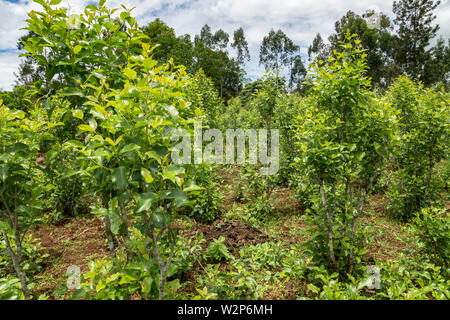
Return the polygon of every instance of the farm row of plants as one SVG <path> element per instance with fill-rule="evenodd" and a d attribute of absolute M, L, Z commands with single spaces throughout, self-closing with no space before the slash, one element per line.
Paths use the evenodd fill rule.
<path fill-rule="evenodd" d="M 81 287 L 73 292 L 63 285 L 58 290 L 59 295 L 80 299 L 258 299 L 285 282 L 305 283 L 307 293 L 296 298 L 341 299 L 449 299 L 448 261 L 450 244 L 449 220 L 445 205 L 448 200 L 450 95 L 439 85 L 429 89 L 403 75 L 383 94 L 371 90 L 371 80 L 367 77 L 366 55 L 357 36 L 348 33 L 339 50 L 326 61 L 315 61 L 310 73 L 311 89 L 306 95 L 290 94 L 276 75 L 267 74 L 244 104 L 240 98 L 231 99 L 226 106 L 221 102 L 211 82 L 202 72 L 192 75 L 170 61 L 160 63 L 152 58 L 152 48 L 128 8 L 110 9 L 103 4 L 87 6 L 82 15 L 68 15 L 67 10 L 55 7 L 60 1 L 35 0 L 43 9 L 29 13 L 27 30 L 34 34 L 24 42 L 25 51 L 45 70 L 46 81 L 39 81 L 26 92 L 26 108 L 11 109 L 0 101 L 0 224 L 2 243 L 0 247 L 0 298 L 19 299 L 47 298 L 33 294 L 34 276 L 45 259 L 30 234 L 37 224 L 56 224 L 75 216 L 93 214 L 103 219 L 109 257 L 90 262 L 90 271 L 82 275 Z M 201 120 L 205 126 L 222 129 L 239 128 L 280 129 L 280 171 L 275 175 L 261 176 L 261 164 L 241 166 L 241 185 L 233 192 L 247 204 L 239 218 L 256 227 L 277 219 L 271 197 L 278 186 L 290 187 L 302 204 L 311 237 L 305 246 L 268 242 L 242 248 L 237 257 L 231 254 L 220 238 L 203 248 L 201 234 L 187 239 L 180 234 L 180 225 L 214 221 L 221 213 L 217 166 L 208 164 L 175 165 L 170 154 L 178 141 L 172 139 L 172 134 L 184 129 L 192 133 L 194 120 Z M 372 291 L 367 289 L 374 277 L 367 270 L 367 246 L 371 239 L 370 230 L 360 221 L 367 212 L 368 197 L 375 192 L 385 194 L 389 200 L 386 214 L 410 225 L 413 245 L 411 251 L 396 261 L 376 262 L 381 271 L 380 286 Z M 204 273 L 197 279 L 195 295 L 182 293 L 184 275 L 197 264 L 202 265 Z M 51 79 L 58 79 L 59 86 L 51 86 Z M 222 261 L 228 262 L 228 268 L 221 268 Z"/>

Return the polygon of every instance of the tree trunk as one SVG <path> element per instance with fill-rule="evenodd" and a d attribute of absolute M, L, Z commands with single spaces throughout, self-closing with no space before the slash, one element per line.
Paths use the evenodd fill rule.
<path fill-rule="evenodd" d="M 6 230 L 3 229 L 2 232 L 4 239 L 8 255 L 12 261 L 16 274 L 20 280 L 21 286 L 22 291 L 26 300 L 30 300 L 31 299 L 28 286 L 27 285 L 26 276 L 21 266 L 22 250 L 21 243 L 18 243 L 17 242 L 20 242 L 20 238 L 17 231 L 15 231 L 16 235 L 16 245 L 17 249 L 17 254 L 14 254 L 9 241 Z"/>
<path fill-rule="evenodd" d="M 327 231 L 329 242 L 328 242 L 330 258 L 333 266 L 334 271 L 338 273 L 339 269 L 338 263 L 335 256 L 333 243 L 334 237 L 333 238 L 332 223 L 331 216 L 329 210 L 325 195 L 323 183 L 323 179 L 320 179 L 320 190 L 322 202 L 326 215 Z"/>

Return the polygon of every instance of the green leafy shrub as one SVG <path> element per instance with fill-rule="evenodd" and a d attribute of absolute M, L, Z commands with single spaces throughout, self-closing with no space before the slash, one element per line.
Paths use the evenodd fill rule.
<path fill-rule="evenodd" d="M 193 180 L 184 166 L 175 164 L 171 152 L 174 148 L 173 134 L 182 130 L 193 131 L 190 127 L 193 119 L 182 118 L 190 104 L 185 98 L 189 80 L 184 67 L 176 66 L 170 61 L 166 64 L 160 64 L 151 57 L 153 49 L 143 40 L 147 37 L 139 27 L 130 10 L 125 8 L 119 13 L 104 6 L 104 0 L 97 5 L 88 5 L 81 15 L 68 15 L 68 9 L 55 7 L 53 3 L 38 1 L 43 9 L 39 12 L 31 11 L 27 29 L 35 34 L 24 43 L 27 53 L 46 67 L 46 74 L 50 79 L 56 75 L 64 79 L 62 88 L 52 88 L 50 99 L 61 103 L 49 103 L 47 114 L 54 126 L 61 126 L 63 132 L 51 146 L 67 153 L 54 182 L 59 183 L 66 178 L 73 182 L 70 186 L 63 184 L 54 190 L 68 189 L 73 204 L 74 198 L 89 192 L 100 200 L 93 207 L 95 213 L 104 219 L 109 246 L 113 255 L 124 250 L 128 260 L 144 263 L 143 252 L 131 250 L 131 228 L 138 230 L 148 243 L 151 261 L 159 267 L 158 287 L 160 300 L 164 298 L 166 280 L 176 249 L 177 232 L 172 223 L 183 208 L 192 204 L 187 197 L 199 188 L 185 182 Z M 50 161 L 52 168 L 60 165 L 55 161 Z M 42 54 L 48 54 L 49 59 L 43 59 Z M 36 90 L 42 89 L 37 82 Z M 169 248 L 170 254 L 163 254 Z"/>
<path fill-rule="evenodd" d="M 393 106 L 400 111 L 400 139 L 396 147 L 395 162 L 397 170 L 394 182 L 389 189 L 387 194 L 390 199 L 388 210 L 396 217 L 406 220 L 411 218 L 414 214 L 438 199 L 441 185 L 433 179 L 433 172 L 435 165 L 448 155 L 449 142 L 450 105 L 448 93 L 437 89 L 425 89 L 421 83 L 414 82 L 405 76 L 401 76 L 390 89 L 389 95 Z"/>
<path fill-rule="evenodd" d="M 0 300 L 22 300 L 24 299 L 24 295 L 21 289 L 21 287 L 20 280 L 17 278 L 9 276 L 5 276 L 7 277 L 1 277 L 0 280 Z"/>
<path fill-rule="evenodd" d="M 260 222 L 264 222 L 267 221 L 268 217 L 274 212 L 274 207 L 271 203 L 266 200 L 264 196 L 259 196 L 252 200 L 251 204 L 249 205 L 247 209 L 251 217 L 255 219 Z"/>
<path fill-rule="evenodd" d="M 265 222 L 269 215 L 273 213 L 274 209 L 273 205 L 270 202 L 270 196 L 276 183 L 277 177 L 276 175 L 269 175 L 266 177 L 262 176 L 257 166 L 252 166 L 248 165 L 248 166 L 243 167 L 243 173 L 239 181 L 239 185 L 242 186 L 240 193 L 241 201 L 248 203 L 247 211 L 252 218 L 260 222 Z"/>
<path fill-rule="evenodd" d="M 227 247 L 224 243 L 225 239 L 222 235 L 217 239 L 213 239 L 208 246 L 205 252 L 206 256 L 219 261 L 223 259 L 227 260 L 232 258 L 231 254 L 229 252 Z"/>
<path fill-rule="evenodd" d="M 341 42 L 342 51 L 331 56 L 324 65 L 314 66 L 312 102 L 298 117 L 297 136 L 300 155 L 297 162 L 298 169 L 312 183 L 317 194 L 310 199 L 313 203 L 311 210 L 313 238 L 309 244 L 309 248 L 316 263 L 322 265 L 344 277 L 361 269 L 361 255 L 365 253 L 364 245 L 367 241 L 367 236 L 364 228 L 360 228 L 358 220 L 363 214 L 367 196 L 372 189 L 376 178 L 390 152 L 395 134 L 395 113 L 386 99 L 378 99 L 370 90 L 370 80 L 366 76 L 366 55 L 361 48 L 361 42 L 353 35 L 347 34 L 345 41 Z"/>
<path fill-rule="evenodd" d="M 132 233 L 128 249 L 134 253 L 132 260 L 127 260 L 127 253 L 123 250 L 119 250 L 115 258 L 98 259 L 89 263 L 89 271 L 82 274 L 81 285 L 79 289 L 72 292 L 71 297 L 76 300 L 82 299 L 93 300 L 115 299 L 120 300 L 129 299 L 133 296 L 139 299 L 157 299 L 159 295 L 159 263 L 148 251 L 149 241 L 136 230 L 131 229 Z M 164 289 L 166 298 L 172 299 L 177 296 L 177 291 L 181 286 L 180 279 L 185 272 L 192 268 L 194 263 L 201 260 L 201 245 L 205 240 L 200 236 L 187 239 L 179 237 L 176 241 L 176 247 L 173 260 L 169 267 L 167 274 L 168 279 Z M 171 256 L 170 246 L 161 244 L 161 256 Z M 58 289 L 58 295 L 68 294 L 68 287 L 63 286 Z"/>
<path fill-rule="evenodd" d="M 193 201 L 192 206 L 189 211 L 189 215 L 193 216 L 196 220 L 206 222 L 211 222 L 215 220 L 220 213 L 221 194 L 219 188 L 219 184 L 214 167 L 207 164 L 201 164 L 189 169 L 192 169 L 188 172 L 194 177 L 195 185 L 203 189 L 197 193 L 192 193 L 188 198 Z"/>
<path fill-rule="evenodd" d="M 398 261 L 394 262 L 389 261 L 384 264 L 380 265 L 381 287 L 377 294 L 377 298 L 381 299 L 400 300 L 427 300 L 431 298 L 439 300 L 446 300 L 450 299 L 450 281 L 448 278 L 448 269 L 446 270 L 441 267 L 428 262 L 419 261 L 409 257 L 401 256 Z"/>
<path fill-rule="evenodd" d="M 42 270 L 42 266 L 49 254 L 42 254 L 40 246 L 38 241 L 30 236 L 29 235 L 25 235 L 22 241 L 22 267 L 23 271 L 29 275 L 36 273 Z M 4 275 L 13 272 L 14 268 L 13 263 L 11 259 L 8 255 L 4 240 L 2 235 L 0 235 L 0 275 Z M 13 239 L 13 233 L 9 232 L 8 235 L 9 240 L 11 247 L 15 252 L 17 249 L 15 243 Z"/>
<path fill-rule="evenodd" d="M 412 221 L 413 232 L 418 238 L 420 251 L 428 259 L 437 265 L 447 268 L 448 266 L 448 259 L 450 256 L 450 219 L 445 209 L 435 208 L 425 208 L 421 210 L 421 212 L 416 214 Z"/>
<path fill-rule="evenodd" d="M 450 296 L 449 285 L 450 287 L 450 281 L 446 275 L 447 271 L 440 267 L 428 262 L 420 261 L 411 257 L 402 255 L 397 261 L 390 261 L 377 263 L 378 271 L 376 276 L 373 272 L 367 272 L 359 277 L 349 277 L 349 281 L 344 282 L 339 280 L 337 273 L 329 274 L 326 269 L 314 268 L 309 268 L 308 278 L 311 282 L 307 286 L 309 291 L 313 294 L 313 299 L 336 300 L 361 300 L 359 299 L 383 300 L 387 299 L 394 300 L 426 300 L 431 299 L 444 300 L 448 300 Z"/>
<path fill-rule="evenodd" d="M 27 118 L 24 111 L 16 110 L 11 110 L 2 104 L 0 99 L 0 229 L 7 254 L 14 268 L 16 275 L 20 280 L 22 289 L 25 299 L 31 298 L 27 283 L 26 275 L 23 269 L 24 250 L 22 245 L 26 232 L 36 223 L 41 211 L 39 200 L 43 185 L 38 177 L 40 173 L 36 163 L 39 147 L 41 134 L 45 131 L 47 124 L 44 119 L 38 119 L 40 109 L 36 108 L 33 119 Z"/>
<path fill-rule="evenodd" d="M 288 249 L 281 243 L 268 242 L 260 244 L 248 246 L 239 250 L 239 258 L 232 259 L 227 267 L 225 268 L 219 264 L 208 264 L 205 268 L 205 273 L 200 276 L 197 285 L 199 286 L 203 296 L 212 295 L 218 299 L 259 299 L 263 297 L 265 293 L 274 288 L 278 288 L 283 285 L 282 281 L 301 278 L 304 272 L 307 261 L 299 253 L 298 246 L 293 245 Z"/>

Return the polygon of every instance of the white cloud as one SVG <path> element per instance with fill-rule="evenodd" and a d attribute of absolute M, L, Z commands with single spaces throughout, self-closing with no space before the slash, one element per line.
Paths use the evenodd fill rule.
<path fill-rule="evenodd" d="M 392 2 L 384 0 L 362 0 L 358 1 L 344 0 L 276 0 L 171 0 L 110 0 L 106 2 L 109 7 L 120 7 L 121 2 L 128 8 L 135 7 L 134 14 L 141 24 L 146 24 L 158 16 L 174 29 L 179 35 L 188 33 L 192 36 L 198 33 L 206 22 L 214 29 L 221 28 L 231 34 L 238 27 L 243 26 L 249 44 L 252 60 L 247 66 L 249 76 L 255 77 L 261 75 L 264 70 L 258 66 L 259 46 L 262 39 L 272 28 L 276 29 L 280 28 L 302 48 L 301 52 L 305 54 L 307 46 L 311 43 L 315 35 L 320 32 L 325 39 L 334 30 L 334 22 L 344 15 L 349 9 L 357 13 L 361 13 L 369 9 L 379 10 L 392 16 Z M 32 9 L 39 7 L 31 1 L 21 0 L 16 3 L 12 3 L 6 0 L 0 0 L 0 15 L 6 23 L 0 24 L 0 51 L 15 48 L 17 40 L 25 32 L 18 30 L 25 26 L 26 13 Z M 436 21 L 441 27 L 439 34 L 449 39 L 450 33 L 450 0 L 444 0 L 438 8 Z M 18 59 L 12 61 L 10 55 L 0 55 L 0 63 L 1 68 L 0 82 L 5 87 L 4 83 L 12 82 L 14 78 L 12 74 L 18 66 Z M 84 7 L 93 1 L 85 0 L 65 0 L 60 4 L 70 8 L 71 12 L 81 12 Z"/>
<path fill-rule="evenodd" d="M 0 68 L 1 72 L 0 81 L 0 90 L 10 90 L 15 81 L 14 72 L 17 72 L 17 68 L 21 60 L 18 57 L 18 53 L 14 51 L 0 53 Z"/>

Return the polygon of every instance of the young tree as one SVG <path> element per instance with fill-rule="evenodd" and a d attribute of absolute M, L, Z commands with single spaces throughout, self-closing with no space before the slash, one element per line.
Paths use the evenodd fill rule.
<path fill-rule="evenodd" d="M 26 117 L 26 112 L 19 110 L 13 110 L 6 107 L 0 98 L 0 229 L 8 256 L 12 262 L 14 270 L 20 282 L 24 298 L 28 300 L 31 296 L 26 275 L 23 266 L 25 251 L 22 244 L 26 233 L 35 222 L 37 217 L 40 212 L 39 199 L 43 187 L 38 178 L 38 171 L 37 159 L 39 147 L 39 139 L 44 133 L 46 126 L 44 119 L 32 120 Z M 34 113 L 38 113 L 37 107 Z"/>
<path fill-rule="evenodd" d="M 399 40 L 395 58 L 397 64 L 401 66 L 402 71 L 413 79 L 424 80 L 425 65 L 430 56 L 430 47 L 429 49 L 430 40 L 435 37 L 439 29 L 439 25 L 432 25 L 436 17 L 433 12 L 440 4 L 440 0 L 436 1 L 430 0 L 400 0 L 393 3 L 393 11 L 396 16 L 394 21 L 398 28 L 398 34 Z"/>
<path fill-rule="evenodd" d="M 400 112 L 400 125 L 401 139 L 396 145 L 396 153 L 394 159 L 397 170 L 395 173 L 393 183 L 389 185 L 388 195 L 390 202 L 388 209 L 398 218 L 408 220 L 421 209 L 432 204 L 433 200 L 439 199 L 440 185 L 433 182 L 433 168 L 448 154 L 450 103 L 449 94 L 440 88 L 426 89 L 421 82 L 414 81 L 403 75 L 396 80 L 388 92 L 392 105 Z"/>
<path fill-rule="evenodd" d="M 52 131 L 52 152 L 58 156 L 64 151 L 70 151 L 63 161 L 74 163 L 73 167 L 61 166 L 56 161 L 50 164 L 62 171 L 59 179 L 74 177 L 83 183 L 83 192 L 95 194 L 102 200 L 92 208 L 95 213 L 105 218 L 106 231 L 113 248 L 115 240 L 119 247 L 114 258 L 109 260 L 117 273 L 116 282 L 90 288 L 84 294 L 98 293 L 100 297 L 110 296 L 111 291 L 118 292 L 117 296 L 128 298 L 138 291 L 144 299 L 155 298 L 163 299 L 170 290 L 165 290 L 168 271 L 175 253 L 178 236 L 172 222 L 182 207 L 192 204 L 186 196 L 199 189 L 192 181 L 192 175 L 188 174 L 184 164 L 175 164 L 172 151 L 177 145 L 172 133 L 188 130 L 193 119 L 181 118 L 179 110 L 186 115 L 195 113 L 185 111 L 192 105 L 183 98 L 189 84 L 185 68 L 172 63 L 160 64 L 150 56 L 154 49 L 147 43 L 141 41 L 146 38 L 128 9 L 119 13 L 119 21 L 110 18 L 117 9 L 106 8 L 102 0 L 98 6 L 88 5 L 82 15 L 69 16 L 66 9 L 53 8 L 54 2 L 37 1 L 43 6 L 42 11 L 29 13 L 28 28 L 39 36 L 28 39 L 26 48 L 30 55 L 49 68 L 39 54 L 45 49 L 50 51 L 60 70 L 54 70 L 66 76 L 66 85 L 46 100 L 44 114 L 52 120 L 50 124 L 62 128 L 61 132 Z M 23 129 L 27 124 L 36 131 L 43 121 L 30 124 L 19 121 L 8 121 L 4 126 L 3 107 L 0 111 L 0 146 L 4 145 L 3 140 L 7 141 L 6 147 L 1 149 L 0 162 L 0 198 L 5 197 L 0 203 L 1 229 L 6 227 L 3 219 L 5 207 L 14 230 L 15 212 L 19 214 L 32 212 L 28 208 L 33 204 L 27 184 L 30 174 L 22 164 L 29 165 L 39 146 L 35 144 L 31 153 L 22 145 L 17 146 L 9 131 L 9 125 Z M 25 194 L 23 200 L 15 201 L 15 194 Z M 7 112 L 6 120 L 16 120 Z M 31 134 L 27 132 L 26 139 L 31 139 Z M 178 283 L 169 281 L 173 287 Z M 13 138 L 21 138 L 18 133 Z M 24 152 L 15 151 L 17 147 Z"/>
<path fill-rule="evenodd" d="M 351 274 L 361 267 L 361 256 L 364 252 L 364 244 L 367 240 L 363 230 L 358 227 L 358 220 L 363 214 L 367 196 L 373 186 L 376 177 L 383 162 L 386 158 L 392 141 L 395 117 L 394 113 L 385 99 L 379 99 L 370 92 L 370 81 L 365 74 L 367 68 L 366 57 L 360 41 L 355 35 L 347 34 L 346 38 L 341 44 L 342 51 L 334 53 L 322 67 L 314 64 L 312 104 L 299 115 L 298 135 L 301 154 L 298 167 L 316 186 L 318 193 L 313 199 L 313 212 L 312 222 L 314 237 L 309 243 L 309 248 L 315 261 L 344 276 Z"/>

